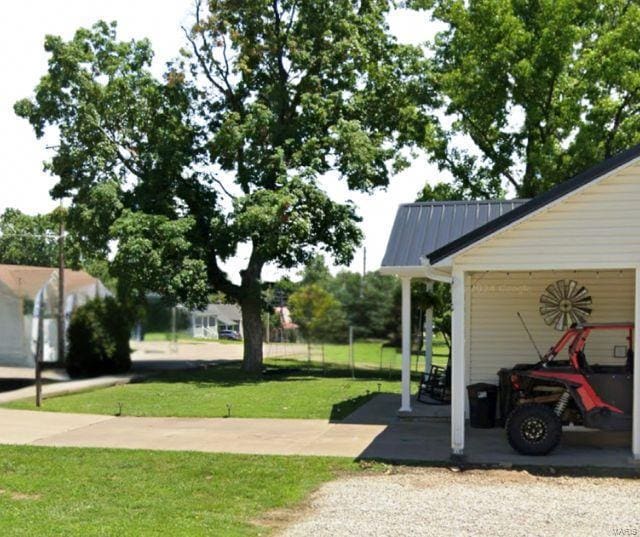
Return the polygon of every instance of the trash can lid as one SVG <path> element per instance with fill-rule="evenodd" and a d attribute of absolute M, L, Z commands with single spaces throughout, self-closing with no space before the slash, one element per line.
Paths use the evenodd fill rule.
<path fill-rule="evenodd" d="M 481 382 L 482 383 L 476 383 L 468 385 L 467 387 L 485 388 L 498 387 L 494 384 Z"/>
<path fill-rule="evenodd" d="M 498 387 L 496 385 L 488 383 L 474 383 L 476 384 L 471 384 L 466 387 L 470 391 L 497 391 Z"/>

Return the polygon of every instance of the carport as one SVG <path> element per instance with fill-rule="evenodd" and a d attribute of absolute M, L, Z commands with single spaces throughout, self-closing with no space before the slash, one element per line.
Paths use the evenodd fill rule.
<path fill-rule="evenodd" d="M 398 275 L 402 281 L 403 363 L 402 374 L 402 411 L 410 413 L 410 282 L 416 278 L 448 282 L 452 287 L 452 357 L 451 450 L 453 455 L 463 455 L 465 448 L 465 418 L 468 412 L 466 385 L 481 381 L 497 382 L 497 369 L 537 359 L 517 316 L 518 311 L 525 318 L 534 338 L 544 350 L 553 344 L 567 323 L 576 321 L 603 322 L 631 321 L 640 326 L 640 212 L 640 146 L 636 146 L 584 172 L 531 200 L 413 203 L 399 207 L 380 272 Z M 640 354 L 634 356 L 632 455 L 640 460 Z M 620 342 L 603 336 L 589 348 L 590 355 L 599 363 L 618 363 L 623 353 Z M 555 289 L 560 289 L 575 302 L 553 303 Z M 632 348 L 640 349 L 640 338 L 636 329 Z M 569 315 L 558 314 L 554 309 L 568 309 Z"/>

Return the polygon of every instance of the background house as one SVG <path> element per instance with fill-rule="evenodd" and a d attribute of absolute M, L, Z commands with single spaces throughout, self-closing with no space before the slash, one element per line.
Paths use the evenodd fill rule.
<path fill-rule="evenodd" d="M 232 330 L 238 332 L 243 338 L 242 323 L 242 314 L 239 306 L 234 304 L 209 304 L 205 310 L 201 311 L 196 310 L 191 312 L 191 323 L 190 332 L 193 337 L 199 338 L 218 339 L 220 331 L 225 330 Z"/>
<path fill-rule="evenodd" d="M 15 366 L 33 366 L 36 346 L 39 305 L 42 300 L 44 343 L 43 361 L 48 362 L 58 362 L 57 349 L 57 330 L 58 268 L 15 265 L 0 265 L 0 365 Z M 110 294 L 102 282 L 83 271 L 65 269 L 65 317 L 67 322 L 73 310 L 90 299 L 98 296 L 103 297 Z"/>

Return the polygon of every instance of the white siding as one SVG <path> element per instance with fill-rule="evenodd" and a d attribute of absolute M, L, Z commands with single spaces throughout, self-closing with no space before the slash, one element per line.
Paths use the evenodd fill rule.
<path fill-rule="evenodd" d="M 539 312 L 539 299 L 547 285 L 562 279 L 573 279 L 588 289 L 593 300 L 590 322 L 621 322 L 634 320 L 634 294 L 635 278 L 633 270 L 608 270 L 604 271 L 573 271 L 499 272 L 472 273 L 469 279 L 470 323 L 467 328 L 468 360 L 468 382 L 496 382 L 498 369 L 520 363 L 536 363 L 537 356 L 517 316 L 517 311 L 523 315 L 534 338 L 543 354 L 557 341 L 562 333 L 545 324 Z M 590 363 L 624 363 L 624 359 L 613 357 L 613 345 L 627 345 L 624 331 L 592 333 L 587 343 L 585 353 Z M 558 358 L 565 359 L 567 355 L 563 352 Z"/>
<path fill-rule="evenodd" d="M 640 164 L 634 164 L 581 190 L 548 208 L 464 251 L 455 257 L 455 264 L 479 267 L 507 269 L 512 268 L 595 268 L 601 266 L 631 267 L 640 261 Z"/>

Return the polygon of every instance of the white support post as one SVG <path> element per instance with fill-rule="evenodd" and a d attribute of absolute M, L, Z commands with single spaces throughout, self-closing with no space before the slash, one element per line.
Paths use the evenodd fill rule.
<path fill-rule="evenodd" d="M 428 308 L 425 313 L 424 326 L 425 336 L 424 340 L 425 350 L 425 372 L 429 372 L 432 364 L 433 348 L 432 350 L 433 340 L 433 308 Z M 430 292 L 433 290 L 433 281 L 427 281 L 427 291 Z"/>
<path fill-rule="evenodd" d="M 465 273 L 454 265 L 452 276 L 452 345 L 451 378 L 452 387 L 451 400 L 451 443 L 452 455 L 463 456 L 465 440 L 465 401 L 466 397 L 465 376 Z"/>
<path fill-rule="evenodd" d="M 634 336 L 633 349 L 634 353 L 633 372 L 633 394 L 632 417 L 632 455 L 635 460 L 640 460 L 640 267 L 636 267 L 635 272 L 635 303 Z"/>
<path fill-rule="evenodd" d="M 411 395 L 411 277 L 404 277 L 401 279 L 402 299 L 402 313 L 401 317 L 402 329 L 402 356 L 401 379 L 401 405 L 400 412 L 411 412 L 411 403 L 410 399 Z"/>

